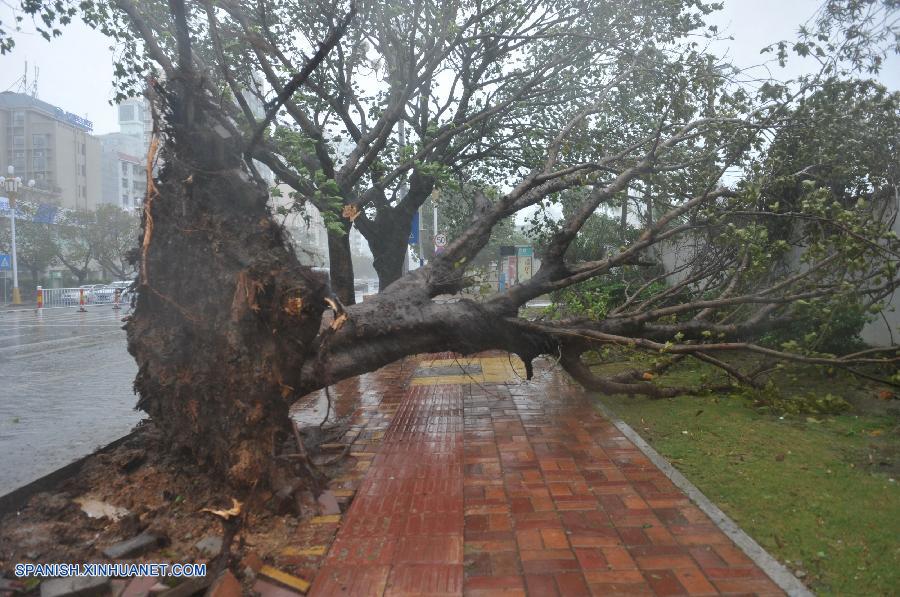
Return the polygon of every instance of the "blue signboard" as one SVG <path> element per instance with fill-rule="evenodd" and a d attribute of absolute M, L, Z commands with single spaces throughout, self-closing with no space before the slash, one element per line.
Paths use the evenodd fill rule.
<path fill-rule="evenodd" d="M 77 115 L 73 113 L 67 112 L 60 108 L 56 108 L 56 115 L 57 119 L 68 123 L 88 131 L 92 131 L 93 125 L 91 121 Z"/>
<path fill-rule="evenodd" d="M 0 216 L 11 216 L 11 210 L 9 204 L 9 199 L 6 197 L 0 197 Z M 18 206 L 16 209 L 16 217 L 19 219 L 23 219 L 23 212 Z"/>
<path fill-rule="evenodd" d="M 11 258 L 9 254 L 0 253 L 0 271 L 5 270 L 12 270 Z"/>
<path fill-rule="evenodd" d="M 36 213 L 33 218 L 33 221 L 37 223 L 54 224 L 57 213 L 57 207 L 50 204 L 40 204 Z"/>
<path fill-rule="evenodd" d="M 408 242 L 408 244 L 413 245 L 417 245 L 419 242 L 419 215 L 418 211 L 414 213 L 412 220 L 410 232 Z"/>

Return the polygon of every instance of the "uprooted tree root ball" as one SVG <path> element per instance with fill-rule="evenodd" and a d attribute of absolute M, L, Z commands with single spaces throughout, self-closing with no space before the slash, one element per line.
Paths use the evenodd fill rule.
<path fill-rule="evenodd" d="M 320 513 L 312 491 L 288 491 L 252 490 L 245 494 L 234 494 L 227 485 L 211 483 L 204 471 L 191 460 L 165 449 L 166 435 L 151 423 L 140 425 L 126 441 L 113 449 L 88 457 L 78 474 L 46 492 L 33 495 L 25 506 L 0 518 L 0 574 L 12 575 L 17 563 L 99 563 L 119 560 L 104 553 L 125 541 L 148 535 L 154 540 L 125 558 L 132 561 L 206 563 L 211 572 L 228 566 L 244 583 L 252 581 L 252 573 L 245 569 L 247 560 L 271 561 L 288 546 L 295 548 L 304 546 L 304 521 Z M 231 526 L 234 536 L 228 537 L 229 525 L 212 511 L 229 510 L 237 498 L 240 505 L 239 521 Z M 322 471 L 332 476 L 343 473 L 345 467 L 340 463 Z M 304 575 L 304 570 L 282 565 L 288 573 Z M 351 458 L 343 463 L 353 465 Z"/>

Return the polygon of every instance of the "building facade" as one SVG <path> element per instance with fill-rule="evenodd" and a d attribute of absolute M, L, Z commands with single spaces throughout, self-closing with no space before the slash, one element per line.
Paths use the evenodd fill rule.
<path fill-rule="evenodd" d="M 4 91 L 0 96 L 0 163 L 5 176 L 7 165 L 14 165 L 16 174 L 26 181 L 34 179 L 33 200 L 71 209 L 92 210 L 101 200 L 101 150 L 99 140 L 91 135 L 92 122 L 29 95 Z"/>
<path fill-rule="evenodd" d="M 100 136 L 102 152 L 102 202 L 116 205 L 125 210 L 134 210 L 140 207 L 146 191 L 146 149 L 140 136 L 133 136 L 119 132 Z"/>
<path fill-rule="evenodd" d="M 300 262 L 306 265 L 314 267 L 329 267 L 328 255 L 327 234 L 323 219 L 317 208 L 308 202 L 304 213 L 293 211 L 283 214 L 278 212 L 292 209 L 293 201 L 290 196 L 292 191 L 290 187 L 284 184 L 279 184 L 278 191 L 270 200 L 270 206 L 275 214 L 275 219 L 285 227 L 293 242 L 295 252 Z"/>
<path fill-rule="evenodd" d="M 150 142 L 152 131 L 152 115 L 147 98 L 140 97 L 125 100 L 118 105 L 118 120 L 120 133 L 129 137 L 135 138 L 140 141 L 142 149 L 137 155 L 145 155 Z"/>

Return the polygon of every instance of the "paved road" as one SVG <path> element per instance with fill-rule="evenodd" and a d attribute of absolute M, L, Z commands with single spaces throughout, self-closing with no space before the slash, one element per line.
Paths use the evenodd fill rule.
<path fill-rule="evenodd" d="M 141 417 L 133 408 L 136 400 L 131 387 L 137 368 L 126 348 L 125 332 L 121 328 L 121 314 L 106 306 L 98 306 L 80 314 L 76 308 L 46 309 L 39 319 L 34 310 L 0 311 L 0 495 L 40 477 L 126 434 Z"/>

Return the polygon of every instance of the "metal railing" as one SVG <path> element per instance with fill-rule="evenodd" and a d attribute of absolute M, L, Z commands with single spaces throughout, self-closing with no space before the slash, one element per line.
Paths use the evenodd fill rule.
<path fill-rule="evenodd" d="M 121 301 L 122 289 L 109 287 L 90 287 L 46 289 L 39 286 L 36 293 L 37 304 L 38 308 L 84 307 L 94 305 L 101 305 L 118 306 Z"/>

